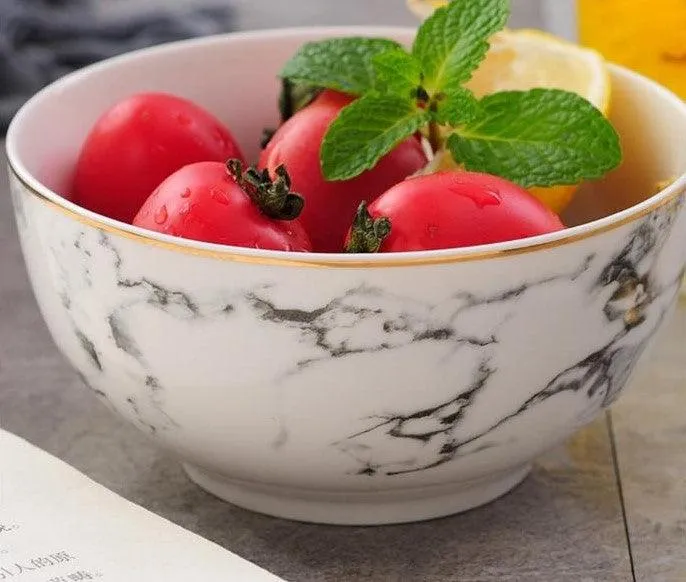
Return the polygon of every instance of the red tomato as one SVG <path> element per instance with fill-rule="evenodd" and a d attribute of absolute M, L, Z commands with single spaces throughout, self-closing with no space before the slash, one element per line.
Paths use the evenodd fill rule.
<path fill-rule="evenodd" d="M 188 164 L 203 161 L 225 161 L 231 158 L 244 158 L 230 131 L 210 113 L 188 100 L 164 93 L 141 93 L 122 100 L 102 115 L 88 134 L 77 163 L 74 185 L 74 202 L 97 213 L 129 223 L 152 190 L 173 172 Z"/>
<path fill-rule="evenodd" d="M 446 171 L 410 178 L 388 190 L 368 206 L 368 215 L 362 207 L 355 221 L 366 233 L 357 229 L 354 237 L 349 234 L 347 243 L 349 252 L 375 252 L 374 242 L 380 242 L 380 252 L 416 251 L 462 247 L 520 239 L 565 229 L 558 216 L 521 187 L 497 176 L 471 172 Z M 390 235 L 386 230 L 388 226 L 381 221 L 382 216 L 390 220 Z"/>
<path fill-rule="evenodd" d="M 226 164 L 219 162 L 201 162 L 185 166 L 168 177 L 147 199 L 133 220 L 135 226 L 175 236 L 207 242 L 262 249 L 311 252 L 311 244 L 307 234 L 297 217 L 302 207 L 302 198 L 291 192 L 287 174 L 281 169 L 277 170 L 278 177 L 272 182 L 268 175 L 262 174 L 251 168 L 243 173 L 240 160 L 233 160 Z"/>
<path fill-rule="evenodd" d="M 346 233 L 360 201 L 374 199 L 393 185 L 419 170 L 428 163 L 419 140 L 410 137 L 380 160 L 376 167 L 351 180 L 330 182 L 325 180 L 320 167 L 320 148 L 325 133 L 342 108 L 349 104 L 353 98 L 337 92 L 328 90 L 323 92 L 309 105 L 298 112 L 279 128 L 260 156 L 259 167 L 274 172 L 275 168 L 282 164 L 287 168 L 292 180 L 294 189 L 305 198 L 305 207 L 302 214 L 302 221 L 310 236 L 315 252 L 341 252 Z"/>

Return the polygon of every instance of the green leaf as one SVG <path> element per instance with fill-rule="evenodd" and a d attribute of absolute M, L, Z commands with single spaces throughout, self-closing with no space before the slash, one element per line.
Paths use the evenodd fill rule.
<path fill-rule="evenodd" d="M 360 95 L 374 89 L 375 73 L 372 61 L 377 54 L 400 47 L 396 41 L 380 38 L 347 37 L 343 38 L 334 38 L 304 44 L 286 64 L 279 75 L 294 82 L 310 84 L 308 85 L 339 90 L 351 94 Z"/>
<path fill-rule="evenodd" d="M 379 159 L 389 152 L 404 139 L 413 134 L 429 121 L 430 115 L 428 111 L 418 108 L 411 102 L 400 96 L 376 94 L 372 93 L 364 96 L 344 108 L 330 126 L 323 140 L 321 151 L 321 161 L 323 173 L 327 180 L 343 180 L 352 178 L 375 166 Z"/>
<path fill-rule="evenodd" d="M 455 126 L 470 122 L 479 115 L 479 102 L 472 92 L 465 88 L 461 88 L 452 92 L 437 102 L 437 108 L 434 117 L 437 122 L 443 125 L 448 125 Z"/>
<path fill-rule="evenodd" d="M 435 11 L 420 27 L 414 42 L 412 53 L 422 65 L 425 76 L 425 88 L 431 92 L 453 90 L 470 79 L 473 72 L 484 58 L 489 48 L 488 39 L 496 32 L 504 27 L 509 15 L 509 0 L 453 0 L 449 4 Z"/>
<path fill-rule="evenodd" d="M 379 91 L 409 98 L 416 98 L 416 93 L 422 81 L 421 65 L 414 57 L 402 48 L 397 48 L 386 51 L 375 56 L 372 61 L 375 72 L 376 86 Z"/>
<path fill-rule="evenodd" d="M 618 135 L 610 123 L 597 108 L 577 94 L 553 89 L 535 89 L 524 92 L 515 91 L 495 93 L 481 100 L 479 117 L 454 132 L 449 138 L 447 144 L 455 160 L 469 170 L 491 173 L 516 182 L 525 187 L 580 183 L 582 180 L 599 178 L 621 162 L 622 154 Z"/>

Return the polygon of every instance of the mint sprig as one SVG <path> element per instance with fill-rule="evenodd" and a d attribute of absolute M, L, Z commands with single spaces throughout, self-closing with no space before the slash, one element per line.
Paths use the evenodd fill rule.
<path fill-rule="evenodd" d="M 509 16 L 509 0 L 452 0 L 448 5 L 435 11 L 421 26 L 410 51 L 393 41 L 376 38 L 338 38 L 305 44 L 280 72 L 283 79 L 317 88 L 329 88 L 360 96 L 343 110 L 330 126 L 323 141 L 320 156 L 323 174 L 328 181 L 350 179 L 371 168 L 402 141 L 418 131 L 422 132 L 435 152 L 446 149 L 463 168 L 496 174 L 526 187 L 576 183 L 599 177 L 619 164 L 622 156 L 618 135 L 608 120 L 591 103 L 574 93 L 552 89 L 496 93 L 479 100 L 464 85 L 487 55 L 489 37 L 505 26 Z"/>

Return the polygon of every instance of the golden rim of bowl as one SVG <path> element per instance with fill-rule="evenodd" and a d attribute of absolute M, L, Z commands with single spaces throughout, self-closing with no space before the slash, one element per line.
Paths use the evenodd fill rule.
<path fill-rule="evenodd" d="M 514 241 L 454 249 L 368 255 L 336 254 L 289 252 L 251 249 L 208 243 L 156 233 L 106 218 L 78 207 L 64 198 L 57 196 L 58 201 L 51 199 L 18 174 L 10 161 L 8 165 L 12 176 L 30 193 L 42 202 L 61 213 L 87 226 L 139 243 L 186 254 L 242 263 L 294 267 L 355 269 L 438 265 L 516 256 L 559 247 L 592 237 L 636 221 L 662 207 L 675 202 L 680 197 L 686 195 L 686 173 L 680 176 L 661 192 L 632 207 L 592 222 L 553 233 Z M 580 231 L 569 233 L 576 228 Z M 617 219 L 609 221 L 615 215 Z"/>

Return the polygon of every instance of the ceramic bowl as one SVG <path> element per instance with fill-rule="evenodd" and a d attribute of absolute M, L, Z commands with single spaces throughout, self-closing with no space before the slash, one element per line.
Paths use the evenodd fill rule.
<path fill-rule="evenodd" d="M 141 90 L 168 90 L 199 102 L 228 123 L 249 155 L 254 158 L 262 128 L 276 123 L 277 70 L 303 41 L 342 35 L 389 36 L 410 43 L 414 30 L 389 28 L 321 28 L 235 34 L 176 43 L 115 58 L 62 79 L 33 98 L 14 119 L 7 141 L 13 200 L 24 256 L 38 303 L 56 344 L 100 399 L 182 462 L 192 480 L 221 498 L 253 510 L 292 519 L 343 524 L 373 524 L 419 520 L 463 511 L 494 499 L 521 482 L 537 457 L 589 422 L 618 397 L 640 358 L 674 305 L 686 257 L 686 105 L 663 88 L 632 72 L 612 66 L 612 119 L 622 137 L 626 162 L 601 182 L 585 186 L 566 215 L 568 230 L 525 240 L 456 250 L 364 256 L 284 253 L 205 244 L 147 232 L 83 210 L 68 200 L 71 170 L 84 136 L 98 115 L 120 98 Z M 656 182 L 676 177 L 672 185 L 655 194 Z"/>

